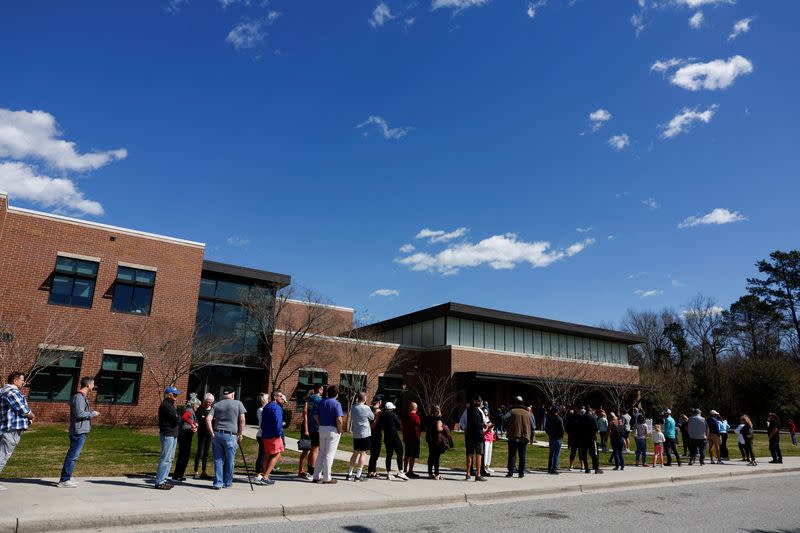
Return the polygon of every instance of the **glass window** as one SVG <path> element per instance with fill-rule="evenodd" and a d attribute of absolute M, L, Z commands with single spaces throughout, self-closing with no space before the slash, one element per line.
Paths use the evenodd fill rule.
<path fill-rule="evenodd" d="M 477 348 L 484 348 L 484 323 L 479 321 L 473 321 L 473 328 L 474 346 Z"/>
<path fill-rule="evenodd" d="M 200 297 L 213 298 L 216 290 L 216 280 L 207 278 L 201 278 L 200 285 Z"/>
<path fill-rule="evenodd" d="M 433 326 L 434 346 L 441 346 L 446 344 L 445 339 L 445 317 L 441 317 L 433 320 Z"/>
<path fill-rule="evenodd" d="M 152 271 L 119 266 L 116 278 L 112 302 L 112 311 L 119 312 L 146 315 L 150 313 L 155 281 L 155 272 Z"/>
<path fill-rule="evenodd" d="M 82 352 L 66 351 L 41 350 L 37 358 L 37 364 L 45 367 L 34 376 L 30 386 L 29 401 L 37 401 L 66 402 L 77 389 L 82 357 Z"/>
<path fill-rule="evenodd" d="M 505 351 L 514 352 L 514 326 L 505 326 Z"/>
<path fill-rule="evenodd" d="M 217 285 L 216 287 L 215 298 L 239 302 L 243 300 L 248 296 L 249 286 L 248 284 L 222 280 L 217 280 Z"/>
<path fill-rule="evenodd" d="M 378 381 L 377 394 L 383 395 L 383 403 L 390 401 L 397 404 L 402 393 L 403 379 L 401 376 L 394 376 L 387 375 L 383 376 L 379 376 Z"/>
<path fill-rule="evenodd" d="M 136 404 L 138 400 L 139 389 L 141 378 L 143 357 L 114 355 L 107 354 L 103 356 L 102 368 L 97 379 L 97 403 Z"/>
<path fill-rule="evenodd" d="M 495 350 L 495 325 L 491 323 L 484 323 L 484 338 L 485 348 Z"/>
<path fill-rule="evenodd" d="M 315 384 L 325 385 L 328 381 L 328 376 L 327 372 L 323 371 L 301 369 L 298 372 L 298 383 L 295 391 L 295 395 L 294 399 L 296 403 L 296 408 L 298 411 L 302 411 L 305 399 L 308 395 L 309 392 Z"/>
<path fill-rule="evenodd" d="M 459 345 L 459 319 L 452 317 L 447 317 L 446 342 L 447 345 Z"/>
<path fill-rule="evenodd" d="M 529 354 L 534 354 L 533 347 L 533 334 L 532 330 L 526 329 L 524 331 L 524 341 L 523 339 L 524 347 L 524 353 Z"/>
<path fill-rule="evenodd" d="M 514 351 L 518 353 L 524 353 L 524 329 L 516 327 L 514 329 Z"/>
<path fill-rule="evenodd" d="M 543 355 L 542 346 L 542 333 L 534 330 L 532 334 L 533 336 L 533 353 L 537 355 Z"/>
<path fill-rule="evenodd" d="M 459 334 L 459 345 L 468 347 L 472 347 L 474 343 L 473 321 L 470 320 L 460 319 Z"/>
<path fill-rule="evenodd" d="M 392 339 L 393 343 L 401 344 L 402 342 L 402 330 L 401 328 L 397 328 L 393 330 Z"/>
<path fill-rule="evenodd" d="M 94 262 L 58 256 L 52 280 L 49 298 L 49 303 L 87 308 L 91 307 L 99 264 Z"/>
<path fill-rule="evenodd" d="M 422 346 L 434 346 L 433 337 L 434 337 L 433 330 L 433 320 L 429 320 L 422 323 Z"/>
<path fill-rule="evenodd" d="M 495 324 L 494 328 L 495 332 L 495 349 L 502 351 L 506 349 L 505 331 L 505 327 L 503 325 Z"/>
<path fill-rule="evenodd" d="M 422 323 L 417 323 L 412 325 L 412 344 L 415 346 L 422 346 Z"/>
<path fill-rule="evenodd" d="M 359 392 L 366 390 L 366 374 L 346 373 L 342 372 L 340 375 L 340 382 L 339 384 L 340 390 L 338 398 L 344 411 L 349 411 L 350 405 L 350 401 L 355 399 L 355 395 Z"/>
<path fill-rule="evenodd" d="M 592 360 L 597 361 L 599 360 L 599 353 L 600 347 L 597 339 L 592 339 Z"/>
<path fill-rule="evenodd" d="M 551 344 L 550 339 L 551 336 L 549 332 L 542 332 L 542 354 L 549 356 L 553 355 L 551 348 Z"/>

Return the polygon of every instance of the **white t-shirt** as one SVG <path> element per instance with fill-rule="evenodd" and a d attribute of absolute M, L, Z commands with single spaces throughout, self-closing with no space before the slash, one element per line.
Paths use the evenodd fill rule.
<path fill-rule="evenodd" d="M 737 437 L 738 443 L 744 445 L 745 443 L 744 437 L 741 434 L 741 430 L 744 426 L 743 422 L 734 429 L 734 433 L 735 433 Z"/>

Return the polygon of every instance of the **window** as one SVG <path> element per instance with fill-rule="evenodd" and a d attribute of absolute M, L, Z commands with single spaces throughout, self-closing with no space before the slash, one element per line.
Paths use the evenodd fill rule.
<path fill-rule="evenodd" d="M 378 377 L 378 383 L 377 394 L 383 395 L 383 399 L 384 405 L 388 400 L 396 404 L 399 400 L 402 393 L 403 380 L 402 376 L 384 375 Z"/>
<path fill-rule="evenodd" d="M 302 411 L 305 398 L 306 398 L 309 392 L 315 384 L 325 385 L 328 380 L 328 376 L 327 372 L 307 369 L 300 369 L 298 377 L 298 383 L 295 391 L 296 411 Z"/>
<path fill-rule="evenodd" d="M 104 354 L 101 371 L 97 378 L 97 403 L 136 404 L 138 400 L 139 387 L 141 378 L 143 358 L 139 356 L 127 356 L 111 354 Z"/>
<path fill-rule="evenodd" d="M 351 399 L 359 392 L 366 390 L 366 375 L 355 373 L 348 373 L 342 372 L 340 375 L 340 382 L 339 384 L 340 390 L 338 398 L 344 411 L 348 411 L 350 406 Z"/>
<path fill-rule="evenodd" d="M 29 400 L 36 401 L 66 402 L 77 389 L 82 357 L 82 352 L 76 351 L 48 350 L 41 350 L 37 358 L 37 365 L 45 367 L 34 376 L 30 386 Z"/>
<path fill-rule="evenodd" d="M 99 263 L 91 261 L 59 256 L 57 259 L 50 292 L 49 303 L 87 308 L 91 308 Z"/>
<path fill-rule="evenodd" d="M 145 315 L 149 315 L 152 301 L 156 271 L 119 266 L 112 301 L 112 311 L 119 312 Z"/>

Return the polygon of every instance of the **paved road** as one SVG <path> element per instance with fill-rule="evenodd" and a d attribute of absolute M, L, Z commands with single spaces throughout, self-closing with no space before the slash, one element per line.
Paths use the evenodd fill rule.
<path fill-rule="evenodd" d="M 484 533 L 488 532 L 539 531 L 551 532 L 598 531 L 681 532 L 741 531 L 755 533 L 800 533 L 800 475 L 779 475 L 728 481 L 691 484 L 645 489 L 566 496 L 509 503 L 429 510 L 407 510 L 403 512 L 330 518 L 326 520 L 273 522 L 260 525 L 230 526 L 225 528 L 226 533 L 267 532 L 271 533 L 296 532 L 404 533 L 410 531 L 430 533 L 449 531 Z M 204 529 L 175 530 L 180 532 L 209 533 L 220 531 L 219 527 Z"/>

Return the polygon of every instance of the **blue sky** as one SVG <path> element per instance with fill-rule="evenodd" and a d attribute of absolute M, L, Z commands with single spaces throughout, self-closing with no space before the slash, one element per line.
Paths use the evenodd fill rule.
<path fill-rule="evenodd" d="M 726 307 L 743 293 L 754 262 L 776 249 L 797 249 L 798 139 L 800 76 L 796 25 L 800 4 L 791 1 L 661 0 L 570 1 L 454 0 L 312 2 L 306 1 L 166 0 L 158 2 L 7 2 L 0 12 L 0 188 L 9 191 L 12 204 L 206 242 L 208 258 L 291 274 L 296 281 L 324 293 L 333 301 L 381 319 L 450 300 L 582 323 L 618 322 L 627 308 L 680 307 L 699 291 Z"/>

